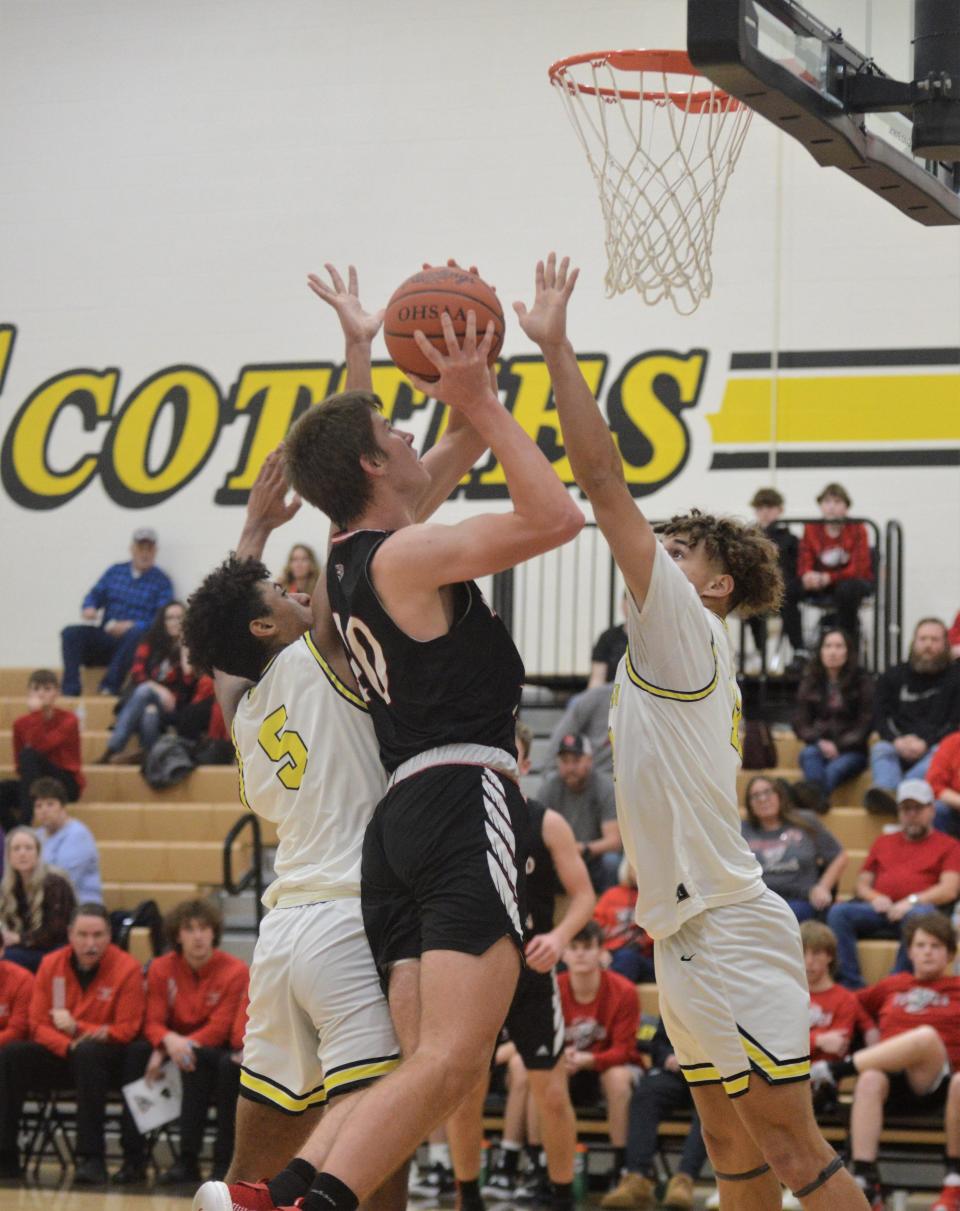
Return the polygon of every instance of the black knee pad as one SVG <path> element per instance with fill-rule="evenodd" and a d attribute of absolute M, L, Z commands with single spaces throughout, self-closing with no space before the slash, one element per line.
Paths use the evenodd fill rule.
<path fill-rule="evenodd" d="M 769 1164 L 764 1164 L 752 1170 L 736 1174 L 727 1174 L 714 1170 L 714 1175 L 717 1180 L 731 1182 L 740 1182 L 752 1180 L 762 1176 L 770 1170 Z"/>
<path fill-rule="evenodd" d="M 843 1168 L 843 1159 L 839 1156 L 835 1156 L 834 1160 L 823 1169 L 814 1180 L 798 1190 L 793 1192 L 796 1198 L 801 1199 L 808 1196 L 822 1186 L 836 1173 Z"/>

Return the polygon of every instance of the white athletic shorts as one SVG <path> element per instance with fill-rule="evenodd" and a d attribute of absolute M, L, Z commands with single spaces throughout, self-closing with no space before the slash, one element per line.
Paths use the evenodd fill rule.
<path fill-rule="evenodd" d="M 241 1070 L 241 1095 L 296 1115 L 337 1095 L 354 1091 L 395 1068 L 399 1062 L 399 1047 L 363 926 L 359 897 L 270 909 L 262 922 L 250 972 L 250 999 Z"/>
<path fill-rule="evenodd" d="M 685 922 L 677 932 L 655 943 L 655 960 L 661 1016 L 685 1077 L 691 1085 L 720 1084 L 731 1098 L 747 1092 L 752 1071 L 773 1085 L 809 1079 L 809 998 L 798 922 L 785 900 L 766 888 L 760 896 L 749 901 L 706 910 Z"/>

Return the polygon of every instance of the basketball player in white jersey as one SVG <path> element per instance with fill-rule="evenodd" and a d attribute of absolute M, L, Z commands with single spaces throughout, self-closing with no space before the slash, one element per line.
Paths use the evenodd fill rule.
<path fill-rule="evenodd" d="M 566 337 L 566 307 L 578 273 L 552 255 L 538 267 L 538 307 L 530 313 L 516 304 L 521 325 L 545 356 L 572 471 L 590 503 L 628 587 L 628 651 L 618 667 L 610 713 L 619 824 L 638 883 L 637 920 L 654 938 L 661 1013 L 698 1108 L 725 1209 L 779 1209 L 781 1180 L 806 1208 L 835 1211 L 866 1208 L 864 1197 L 815 1126 L 809 1090 L 808 996 L 798 924 L 784 901 L 764 887 L 758 865 L 741 837 L 736 793 L 741 705 L 724 618 L 736 607 L 746 615 L 774 610 L 782 593 L 776 550 L 755 527 L 695 512 L 671 519 L 661 543 L 626 487 L 620 455 Z"/>
<path fill-rule="evenodd" d="M 243 803 L 278 825 L 277 877 L 263 897 L 269 911 L 262 924 L 252 967 L 234 1161 L 226 1183 L 208 1181 L 196 1195 L 194 1206 L 205 1211 L 292 1203 L 314 1176 L 306 1155 L 319 1163 L 356 1093 L 398 1065 L 400 1052 L 360 916 L 359 875 L 363 833 L 387 783 L 372 726 L 332 622 L 322 582 L 311 609 L 303 595 L 284 593 L 259 561 L 270 532 L 296 514 L 300 501 L 287 502 L 281 450 L 269 455 L 248 501 L 247 521 L 236 554 L 209 577 L 189 601 L 185 630 L 194 661 L 216 670 L 217 694 L 235 741 Z M 330 265 L 333 289 L 315 279 L 312 288 L 338 312 L 346 336 L 348 384 L 370 386 L 369 344 L 381 320 L 361 311 L 353 269 L 347 287 Z M 431 483 L 421 506 L 428 517 L 483 450 L 471 428 L 457 420 L 425 460 Z M 383 1208 L 406 1205 L 404 1168 L 370 1202 Z M 320 1105 L 329 1107 L 319 1130 L 311 1135 Z M 269 1184 L 257 1181 L 265 1172 L 279 1175 Z M 290 1170 L 283 1167 L 295 1153 L 301 1157 Z"/>

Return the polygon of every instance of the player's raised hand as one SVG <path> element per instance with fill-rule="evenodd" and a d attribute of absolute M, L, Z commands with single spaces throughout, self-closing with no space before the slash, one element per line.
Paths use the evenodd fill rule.
<path fill-rule="evenodd" d="M 284 449 L 282 444 L 269 454 L 265 460 L 250 493 L 247 504 L 247 522 L 271 530 L 277 528 L 292 519 L 301 507 L 301 498 L 295 493 L 287 500 L 289 489 L 284 470 Z"/>
<path fill-rule="evenodd" d="M 315 273 L 308 274 L 307 281 L 309 289 L 336 311 L 347 342 L 371 344 L 383 323 L 384 309 L 371 314 L 364 310 L 359 299 L 357 270 L 352 264 L 348 268 L 348 280 L 345 284 L 341 275 L 331 263 L 324 263 L 333 285 L 329 285 Z"/>
<path fill-rule="evenodd" d="M 466 331 L 461 345 L 458 341 L 450 316 L 445 312 L 440 316 L 447 353 L 442 352 L 419 329 L 415 331 L 414 338 L 420 351 L 436 368 L 439 376 L 436 382 L 428 382 L 408 374 L 409 379 L 416 389 L 467 414 L 480 402 L 487 402 L 490 396 L 497 398 L 492 389 L 488 359 L 495 337 L 495 329 L 491 319 L 482 338 L 478 342 L 476 313 L 471 309 L 467 314 Z"/>
<path fill-rule="evenodd" d="M 579 269 L 570 269 L 569 257 L 564 257 L 558 264 L 556 254 L 552 251 L 548 256 L 546 262 L 538 261 L 535 275 L 535 300 L 529 311 L 523 302 L 515 302 L 513 306 L 518 318 L 521 328 L 530 339 L 542 347 L 562 344 L 566 339 L 566 316 L 567 304 L 578 278 Z"/>

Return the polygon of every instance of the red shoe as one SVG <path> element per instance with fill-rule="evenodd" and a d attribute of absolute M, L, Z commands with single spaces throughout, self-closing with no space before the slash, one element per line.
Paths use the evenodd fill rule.
<path fill-rule="evenodd" d="M 960 1211 L 960 1186 L 950 1186 L 944 1188 L 935 1203 L 931 1206 L 930 1211 Z"/>
<path fill-rule="evenodd" d="M 192 1211 L 276 1211 L 276 1206 L 270 1194 L 267 1183 L 263 1180 L 255 1183 L 239 1182 L 229 1185 L 219 1181 L 207 1181 L 199 1189 L 193 1198 Z"/>

